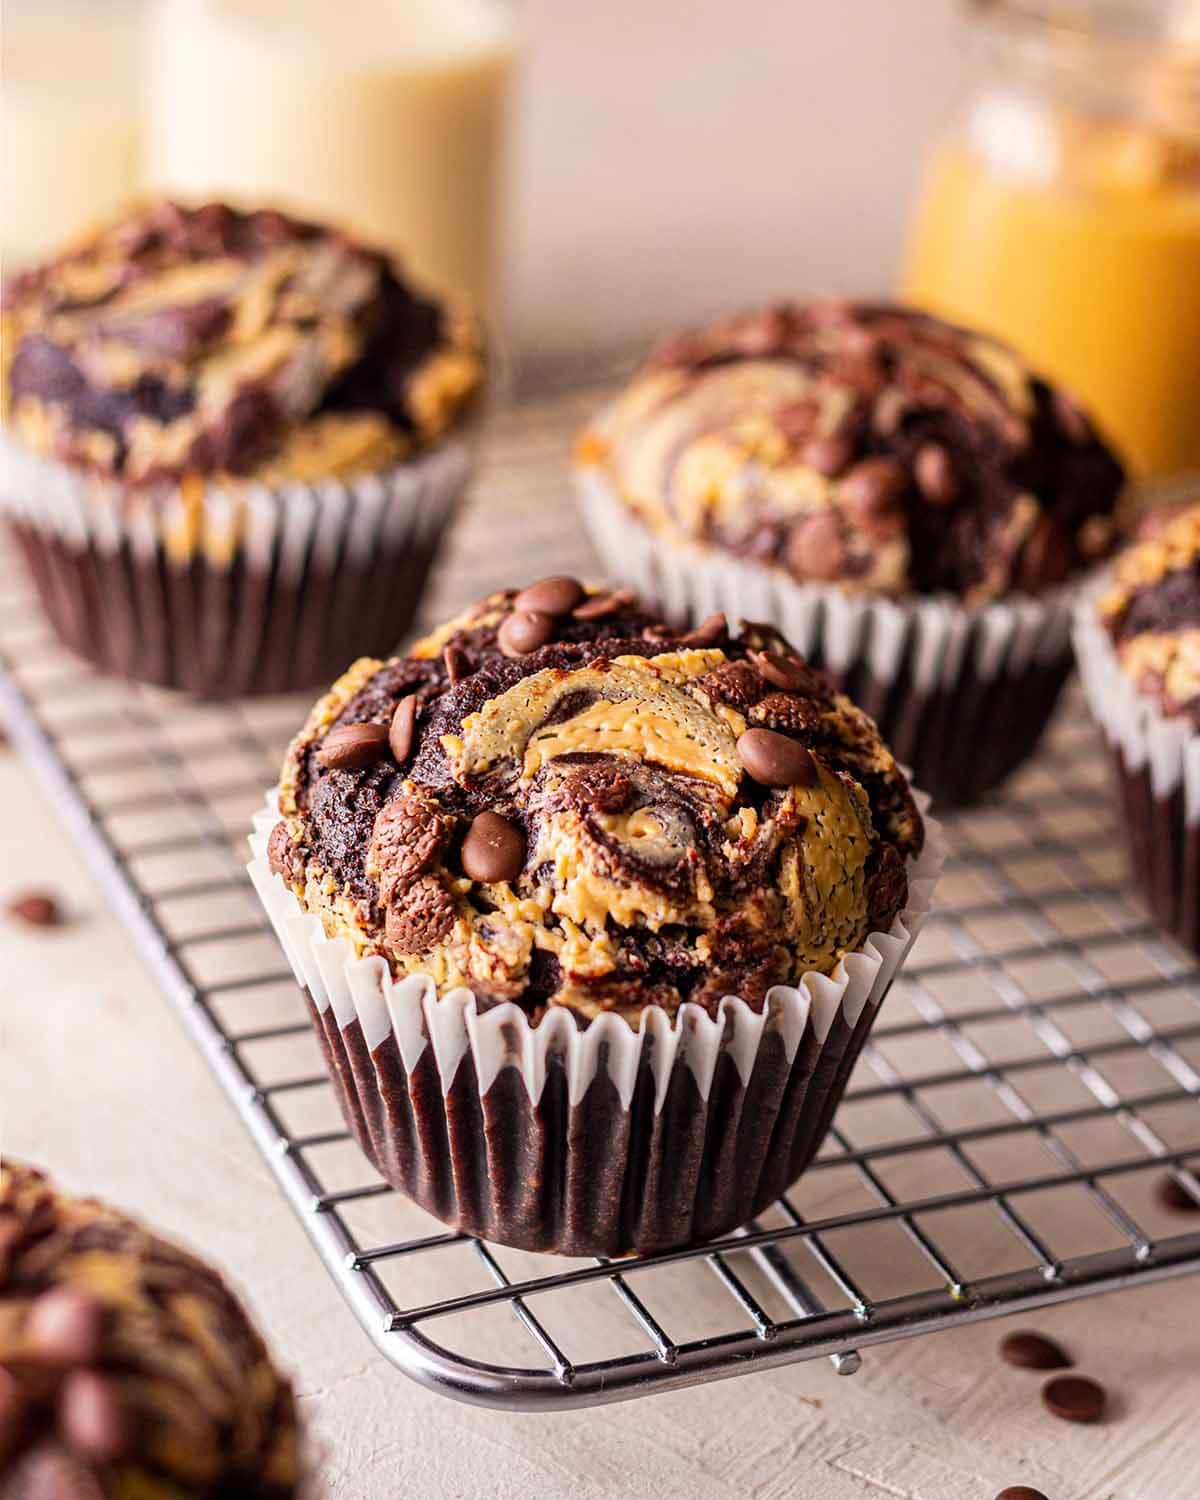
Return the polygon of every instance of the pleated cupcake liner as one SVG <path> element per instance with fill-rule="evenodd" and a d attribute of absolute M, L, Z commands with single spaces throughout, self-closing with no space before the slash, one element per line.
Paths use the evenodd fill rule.
<path fill-rule="evenodd" d="M 348 938 L 330 938 L 266 861 L 266 844 L 279 815 L 274 793 L 255 820 L 249 873 L 305 995 L 346 1124 L 380 1175 L 449 1227 L 513 1247 L 575 1255 L 618 1255 L 667 1249 L 718 1236 L 739 1226 L 777 1200 L 817 1154 L 886 993 L 923 924 L 945 853 L 940 828 L 928 819 L 925 851 L 909 865 L 909 900 L 888 933 L 874 932 L 828 976 L 809 972 L 794 986 L 775 986 L 760 1009 L 733 995 L 721 1000 L 716 1016 L 687 1003 L 675 1015 L 648 1005 L 635 1027 L 611 1013 L 581 1023 L 567 1010 L 551 1008 L 536 1024 L 513 1002 L 483 1008 L 465 987 L 441 996 L 426 976 L 394 978 L 383 956 L 356 957 Z"/>
<path fill-rule="evenodd" d="M 799 583 L 782 570 L 687 541 L 657 536 L 630 511 L 599 467 L 582 465 L 576 469 L 577 494 L 587 530 L 608 572 L 672 619 L 694 621 L 719 610 L 731 618 L 772 622 L 810 663 L 824 670 L 839 687 L 876 720 L 884 739 L 938 806 L 970 805 L 1004 781 L 1036 748 L 1072 670 L 1071 615 L 1074 587 L 968 608 L 950 596 L 891 599 L 877 595 L 849 593 L 837 586 Z"/>
<path fill-rule="evenodd" d="M 1200 735 L 1189 718 L 1165 715 L 1158 699 L 1140 692 L 1124 670 L 1095 609 L 1101 586 L 1089 590 L 1077 606 L 1074 628 L 1075 649 L 1087 704 L 1104 735 L 1114 771 L 1128 856 L 1136 885 L 1149 906 L 1156 924 L 1200 957 Z"/>
<path fill-rule="evenodd" d="M 193 497 L 172 486 L 136 493 L 32 454 L 9 437 L 0 435 L 0 509 L 19 545 L 50 623 L 62 642 L 102 671 L 214 699 L 314 688 L 330 681 L 357 655 L 387 655 L 412 622 L 437 550 L 472 470 L 474 441 L 465 433 L 384 472 L 313 484 L 210 486 Z"/>

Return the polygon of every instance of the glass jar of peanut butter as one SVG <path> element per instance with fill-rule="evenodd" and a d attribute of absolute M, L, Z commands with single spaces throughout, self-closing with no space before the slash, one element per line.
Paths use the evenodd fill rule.
<path fill-rule="evenodd" d="M 943 316 L 986 329 L 1008 340 L 1049 377 L 1071 388 L 1087 405 L 1147 490 L 1200 477 L 1200 0 L 976 0 L 974 7 L 980 66 L 954 127 L 935 149 L 913 223 L 901 284 L 906 298 Z"/>

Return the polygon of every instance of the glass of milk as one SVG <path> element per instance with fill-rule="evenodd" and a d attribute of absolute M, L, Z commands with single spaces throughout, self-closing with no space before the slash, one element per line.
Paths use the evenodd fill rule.
<path fill-rule="evenodd" d="M 3 89 L 0 98 L 0 191 L 4 207 L 0 222 L 0 246 L 6 271 L 57 253 L 64 245 L 117 213 L 139 188 L 140 83 L 142 0 L 17 0 L 3 0 Z"/>
<path fill-rule="evenodd" d="M 149 76 L 148 173 L 151 186 L 189 200 L 219 196 L 235 203 L 269 204 L 336 223 L 398 254 L 415 279 L 436 291 L 464 294 L 485 310 L 494 303 L 498 188 L 507 100 L 515 52 L 513 12 L 499 0 L 162 0 L 153 30 Z"/>

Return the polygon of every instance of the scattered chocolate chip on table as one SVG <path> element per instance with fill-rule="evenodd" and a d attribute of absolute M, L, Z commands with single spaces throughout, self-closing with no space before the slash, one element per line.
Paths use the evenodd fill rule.
<path fill-rule="evenodd" d="M 1067 1421 L 1086 1423 L 1096 1423 L 1103 1417 L 1106 1405 L 1106 1392 L 1100 1384 L 1086 1377 L 1070 1375 L 1056 1377 L 1047 1382 L 1042 1391 L 1043 1402 L 1051 1413 Z"/>
<path fill-rule="evenodd" d="M 45 892 L 29 891 L 14 897 L 8 902 L 7 909 L 10 916 L 31 926 L 48 927 L 60 925 L 64 920 L 64 915 L 61 907 L 55 897 Z"/>
<path fill-rule="evenodd" d="M 1069 1368 L 1075 1361 L 1053 1340 L 1039 1333 L 1028 1330 L 1017 1330 L 1005 1336 L 999 1347 L 1001 1358 L 1014 1367 L 1044 1371 Z"/>

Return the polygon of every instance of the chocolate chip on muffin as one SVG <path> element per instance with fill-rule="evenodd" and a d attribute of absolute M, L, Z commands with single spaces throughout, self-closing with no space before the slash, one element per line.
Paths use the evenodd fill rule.
<path fill-rule="evenodd" d="M 828 973 L 873 930 L 887 930 L 907 898 L 906 860 L 920 851 L 924 831 L 907 783 L 870 721 L 794 655 L 771 626 L 747 625 L 737 632 L 720 613 L 682 632 L 648 616 L 629 596 L 586 591 L 573 579 L 554 578 L 522 591 L 495 594 L 394 662 L 359 661 L 318 705 L 288 754 L 279 795 L 286 849 L 303 863 L 303 877 L 290 883 L 331 934 L 348 936 L 359 953 L 381 953 L 397 974 L 428 974 L 441 991 L 467 985 L 485 1005 L 510 999 L 536 1017 L 549 1006 L 568 1007 L 581 1021 L 607 1009 L 632 1017 L 651 999 L 671 1011 L 689 999 L 714 1011 L 725 993 L 762 1005 L 767 989 L 812 969 Z M 466 676 L 444 670 L 452 651 L 472 662 Z"/>
<path fill-rule="evenodd" d="M 65 1197 L 34 1169 L 8 1161 L 0 1170 L 0 1472 L 14 1483 L 16 1496 L 171 1496 L 183 1500 L 235 1493 L 280 1500 L 299 1494 L 301 1475 L 297 1413 L 291 1385 L 275 1371 L 263 1342 L 215 1270 L 97 1200 Z"/>

